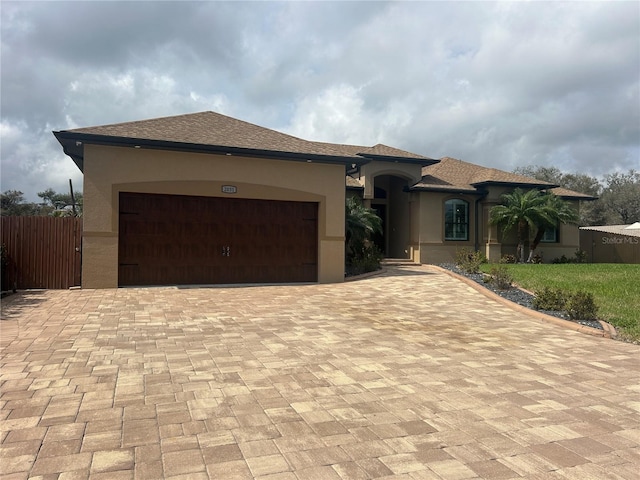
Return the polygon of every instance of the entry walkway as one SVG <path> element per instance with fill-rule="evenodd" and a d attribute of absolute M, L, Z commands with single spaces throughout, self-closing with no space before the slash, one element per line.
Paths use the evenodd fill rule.
<path fill-rule="evenodd" d="M 4 300 L 0 334 L 0 438 L 1 444 L 0 477 L 7 479 L 209 479 L 257 478 L 274 480 L 395 478 L 414 479 L 528 478 L 533 479 L 637 479 L 640 462 L 640 347 L 548 325 L 488 298 L 458 280 L 428 267 L 399 265 L 378 276 L 346 284 L 187 289 L 165 288 L 26 292 Z"/>

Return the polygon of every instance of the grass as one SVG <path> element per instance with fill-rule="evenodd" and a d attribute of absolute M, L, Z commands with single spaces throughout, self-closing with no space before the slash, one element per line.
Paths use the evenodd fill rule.
<path fill-rule="evenodd" d="M 573 292 L 581 290 L 592 293 L 599 309 L 598 317 L 615 326 L 621 339 L 640 343 L 640 265 L 630 264 L 511 264 L 506 265 L 516 284 L 528 290 L 535 292 L 540 290 L 544 287 L 558 288 Z M 485 264 L 480 267 L 482 271 L 488 273 L 493 265 Z"/>

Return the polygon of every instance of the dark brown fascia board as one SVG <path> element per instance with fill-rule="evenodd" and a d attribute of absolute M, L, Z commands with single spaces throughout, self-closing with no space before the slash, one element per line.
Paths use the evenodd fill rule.
<path fill-rule="evenodd" d="M 74 162 L 79 167 L 80 171 L 84 173 L 83 162 L 83 150 L 82 141 L 69 138 L 64 131 L 52 131 L 54 135 L 63 148 L 63 152 L 68 156 L 71 157 Z"/>
<path fill-rule="evenodd" d="M 225 155 L 231 155 L 303 162 L 312 162 L 344 165 L 347 170 L 355 167 L 370 163 L 370 159 L 358 157 L 350 157 L 277 151 L 215 145 L 207 145 L 157 140 L 141 139 L 90 134 L 65 131 L 53 131 L 54 135 L 62 146 L 65 153 L 72 158 L 78 167 L 83 171 L 84 143 L 90 144 L 123 147 L 151 149 Z"/>
<path fill-rule="evenodd" d="M 417 164 L 423 167 L 433 165 L 440 162 L 440 159 L 423 158 L 425 159 L 416 158 L 400 157 L 381 155 L 371 154 L 364 152 L 356 154 L 364 158 L 377 161 L 393 163 L 400 163 Z"/>
<path fill-rule="evenodd" d="M 486 190 L 474 190 L 454 189 L 439 187 L 409 187 L 407 191 L 417 191 L 434 192 L 458 194 L 479 195 L 479 196 L 486 195 Z M 582 197 L 563 195 L 557 195 L 561 198 L 574 201 L 594 201 L 598 199 L 598 197 L 586 196 Z M 505 185 L 516 185 L 511 183 L 502 183 Z M 522 184 L 526 186 L 531 184 Z M 356 187 L 350 187 L 355 189 Z"/>
<path fill-rule="evenodd" d="M 477 195 L 481 196 L 486 194 L 486 191 L 474 189 L 475 190 L 471 190 L 460 188 L 432 187 L 417 187 L 413 186 L 407 188 L 407 191 L 414 192 L 422 192 L 420 191 L 428 192 L 432 192 L 447 193 L 456 194 Z"/>
<path fill-rule="evenodd" d="M 561 186 L 554 184 L 536 184 L 524 183 L 508 182 L 488 181 L 483 182 L 479 182 L 470 184 L 476 186 L 483 186 L 494 185 L 507 186 L 527 188 L 536 188 L 542 190 L 550 190 Z M 589 201 L 594 201 L 598 199 L 598 197 L 594 197 L 583 194 L 579 194 L 583 196 L 557 195 L 561 198 L 570 200 Z"/>
<path fill-rule="evenodd" d="M 549 189 L 559 187 L 559 185 L 551 184 L 522 183 L 518 182 L 494 181 L 483 181 L 473 183 L 470 185 L 481 187 L 492 185 L 503 186 L 508 186 L 516 188 L 526 188 Z"/>
<path fill-rule="evenodd" d="M 576 201 L 594 201 L 599 199 L 599 197 L 595 197 L 584 194 L 580 194 L 580 196 L 562 195 L 553 194 L 556 195 L 562 199 Z M 575 192 L 578 193 L 580 192 Z"/>

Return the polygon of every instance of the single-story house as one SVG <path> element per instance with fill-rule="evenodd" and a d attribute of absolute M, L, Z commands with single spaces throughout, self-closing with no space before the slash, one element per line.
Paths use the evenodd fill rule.
<path fill-rule="evenodd" d="M 384 234 L 378 241 L 386 257 L 410 259 L 420 263 L 451 262 L 457 249 L 465 247 L 482 250 L 490 260 L 498 261 L 501 255 L 515 251 L 515 238 L 504 238 L 497 227 L 488 225 L 488 213 L 504 193 L 516 187 L 551 190 L 575 204 L 592 197 L 557 188 L 552 184 L 450 158 L 433 159 L 380 144 L 370 147 L 308 141 L 213 112 L 200 113 L 53 132 L 63 148 L 84 174 L 82 286 L 88 289 L 135 285 L 320 282 L 339 282 L 344 280 L 344 220 L 346 195 L 358 195 L 383 218 Z M 542 250 L 546 259 L 575 252 L 579 245 L 578 227 L 562 225 L 546 237 Z"/>

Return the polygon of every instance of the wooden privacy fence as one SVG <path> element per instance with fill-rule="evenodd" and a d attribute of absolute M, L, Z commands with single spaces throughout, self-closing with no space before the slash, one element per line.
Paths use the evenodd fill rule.
<path fill-rule="evenodd" d="M 1 241 L 6 249 L 7 263 L 2 266 L 2 290 L 37 288 L 50 289 L 64 289 L 81 284 L 81 255 L 82 219 L 73 217 L 23 217 L 1 217 Z"/>

